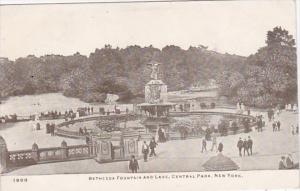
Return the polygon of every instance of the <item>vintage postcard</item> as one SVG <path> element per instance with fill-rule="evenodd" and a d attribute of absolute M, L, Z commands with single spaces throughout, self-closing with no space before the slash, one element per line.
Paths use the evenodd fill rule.
<path fill-rule="evenodd" d="M 22 189 L 43 188 L 53 181 L 55 190 L 81 189 L 98 190 L 100 185 L 106 188 L 111 185 L 116 191 L 124 186 L 149 189 L 173 185 L 173 190 L 196 188 L 202 186 L 207 189 L 256 188 L 299 188 L 299 140 L 298 107 L 296 1 L 291 0 L 205 1 L 126 2 L 102 3 L 12 4 L 0 4 L 0 189 L 4 191 Z"/>

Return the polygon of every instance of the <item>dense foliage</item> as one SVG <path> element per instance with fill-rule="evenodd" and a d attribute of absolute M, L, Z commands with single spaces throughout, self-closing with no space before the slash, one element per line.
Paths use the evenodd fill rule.
<path fill-rule="evenodd" d="M 297 61 L 296 54 L 295 41 L 292 36 L 287 33 L 289 32 L 279 27 L 275 27 L 272 31 L 268 31 L 267 35 L 266 46 L 259 49 L 257 53 L 248 57 L 245 62 L 243 70 L 232 72 L 224 71 L 222 76 L 220 74 L 218 81 L 221 87 L 220 92 L 223 95 L 229 96 L 234 102 L 241 101 L 250 106 L 267 107 L 274 106 L 278 104 L 283 105 L 287 103 L 292 103 L 297 101 Z"/>
<path fill-rule="evenodd" d="M 142 97 L 144 93 L 144 86 L 150 79 L 150 69 L 147 65 L 152 59 L 162 63 L 160 70 L 160 76 L 165 83 L 167 83 L 169 90 L 177 90 L 186 89 L 194 83 L 205 82 L 212 78 L 216 78 L 223 71 L 233 71 L 240 68 L 245 58 L 238 56 L 226 54 L 222 54 L 207 50 L 201 46 L 197 47 L 192 47 L 187 50 L 184 50 L 176 46 L 167 46 L 160 50 L 151 46 L 142 48 L 138 46 L 130 46 L 124 49 L 114 48 L 107 44 L 103 49 L 97 49 L 87 57 L 77 53 L 71 56 L 49 55 L 38 57 L 30 55 L 24 58 L 18 58 L 15 62 L 5 59 L 1 59 L 0 84 L 1 96 L 4 97 L 8 96 L 52 92 L 63 92 L 66 96 L 77 97 L 89 102 L 98 101 L 104 101 L 106 93 L 118 94 L 123 101 L 128 101 L 132 98 L 138 96 Z"/>
<path fill-rule="evenodd" d="M 297 93 L 296 51 L 294 39 L 286 30 L 277 27 L 267 33 L 266 46 L 259 49 L 257 53 L 246 58 L 237 55 L 223 54 L 212 51 L 201 45 L 184 50 L 179 47 L 171 45 L 160 49 L 152 47 L 129 46 L 123 49 L 113 48 L 109 45 L 96 50 L 87 57 L 78 53 L 70 56 L 52 55 L 47 55 L 39 57 L 32 55 L 12 61 L 4 58 L 0 58 L 0 98 L 16 95 L 35 94 L 53 92 L 63 92 L 65 96 L 77 97 L 88 102 L 103 101 L 107 93 L 118 94 L 122 101 L 128 101 L 136 97 L 143 97 L 145 83 L 150 80 L 150 70 L 147 65 L 152 59 L 161 63 L 160 71 L 161 79 L 167 84 L 170 91 L 185 89 L 200 82 L 205 84 L 211 79 L 216 79 L 219 86 L 220 95 L 228 96 L 234 102 L 241 99 L 245 104 L 265 107 L 277 103 L 295 101 Z"/>

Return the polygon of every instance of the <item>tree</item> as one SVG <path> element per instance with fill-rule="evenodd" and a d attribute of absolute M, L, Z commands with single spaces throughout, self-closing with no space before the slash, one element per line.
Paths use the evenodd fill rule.
<path fill-rule="evenodd" d="M 268 31 L 267 35 L 267 39 L 266 42 L 268 46 L 279 45 L 283 46 L 287 46 L 291 47 L 295 46 L 295 40 L 294 40 L 292 35 L 289 35 L 289 32 L 287 30 L 283 29 L 279 26 L 276 26 L 272 31 Z"/>
<path fill-rule="evenodd" d="M 254 55 L 250 55 L 246 60 L 240 73 L 236 71 L 233 73 L 226 70 L 219 76 L 218 81 L 220 88 L 220 94 L 230 97 L 233 102 L 235 102 L 239 100 L 250 106 L 261 107 L 268 107 L 280 104 L 295 102 L 297 99 L 297 75 L 296 50 L 294 40 L 292 36 L 286 30 L 276 26 L 272 31 L 268 31 L 267 34 L 266 46 L 259 49 Z"/>

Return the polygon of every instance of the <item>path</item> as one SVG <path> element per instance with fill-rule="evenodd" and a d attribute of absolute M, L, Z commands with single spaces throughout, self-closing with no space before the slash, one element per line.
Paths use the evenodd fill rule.
<path fill-rule="evenodd" d="M 290 129 L 291 124 L 296 124 L 298 119 L 297 114 L 287 112 L 283 112 L 279 117 L 282 123 L 282 130 L 279 132 L 272 132 L 271 124 L 267 123 L 267 126 L 263 132 L 251 132 L 247 134 L 230 135 L 225 137 L 218 138 L 224 145 L 224 155 L 231 157 L 239 166 L 241 170 L 263 170 L 278 169 L 278 163 L 281 156 L 292 152 L 295 161 L 299 161 L 298 137 L 296 135 L 292 135 Z M 159 145 L 156 151 L 158 156 L 146 162 L 139 160 L 140 168 L 139 172 L 144 172 L 197 171 L 203 171 L 202 164 L 217 153 L 213 152 L 201 153 L 201 139 L 190 139 L 188 140 L 184 140 L 170 141 Z M 128 161 L 100 164 L 92 159 L 89 160 L 43 164 L 30 166 L 13 171 L 7 174 L 19 174 L 17 175 L 34 174 L 73 173 L 96 173 L 109 172 L 114 173 L 119 172 L 128 172 Z M 246 138 L 250 135 L 254 142 L 253 151 L 253 156 L 239 157 L 236 143 L 239 137 Z M 209 141 L 207 149 L 212 145 Z"/>

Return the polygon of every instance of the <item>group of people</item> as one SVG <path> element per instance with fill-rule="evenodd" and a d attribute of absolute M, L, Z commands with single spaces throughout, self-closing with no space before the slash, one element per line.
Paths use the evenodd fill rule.
<path fill-rule="evenodd" d="M 237 110 L 245 111 L 245 107 L 244 103 L 240 102 L 237 102 Z"/>
<path fill-rule="evenodd" d="M 250 115 L 250 108 L 245 106 L 244 103 L 240 102 L 237 102 L 237 109 L 236 107 L 237 111 L 237 112 L 242 114 L 246 111 L 247 111 L 247 115 Z"/>
<path fill-rule="evenodd" d="M 85 112 L 86 110 L 87 115 L 90 115 L 94 113 L 94 108 L 92 107 L 84 107 Z"/>
<path fill-rule="evenodd" d="M 17 115 L 15 114 L 10 115 L 0 116 L 0 123 L 15 122 L 17 122 Z"/>
<path fill-rule="evenodd" d="M 299 126 L 298 123 L 295 127 L 295 125 L 291 125 L 291 129 L 292 135 L 298 135 L 299 133 Z"/>
<path fill-rule="evenodd" d="M 214 151 L 215 147 L 217 152 L 219 152 L 217 151 L 222 152 L 223 150 L 223 143 L 220 142 L 217 147 L 217 138 L 215 134 L 214 133 L 211 137 L 212 145 L 210 151 Z M 207 141 L 206 137 L 202 139 L 202 147 L 201 152 L 204 153 L 202 152 L 207 152 Z"/>
<path fill-rule="evenodd" d="M 51 136 L 55 136 L 55 124 L 53 123 L 46 123 L 46 134 L 50 134 Z"/>
<path fill-rule="evenodd" d="M 286 104 L 285 106 L 285 110 L 287 111 L 291 111 L 296 112 L 298 109 L 297 104 L 292 104 L 294 105 L 290 104 Z"/>
<path fill-rule="evenodd" d="M 289 169 L 299 169 L 299 163 L 295 163 L 291 154 L 289 154 L 285 156 L 281 156 L 281 160 L 279 162 L 279 168 L 280 170 Z"/>
<path fill-rule="evenodd" d="M 252 155 L 253 141 L 250 136 L 248 136 L 248 140 L 245 138 L 243 141 L 241 137 L 239 139 L 237 145 L 237 147 L 239 151 L 239 156 L 241 157 L 246 155 L 246 152 L 248 156 L 251 155 Z M 242 154 L 243 151 L 243 156 Z"/>
<path fill-rule="evenodd" d="M 111 111 L 108 107 L 105 111 L 105 108 L 104 107 L 100 107 L 99 109 L 99 113 L 102 115 L 110 115 L 111 113 L 120 114 L 122 114 L 120 113 L 125 111 L 121 111 L 121 110 L 116 104 L 112 110 Z M 125 112 L 127 114 L 129 114 L 130 111 L 129 111 L 128 107 L 126 107 Z"/>
<path fill-rule="evenodd" d="M 79 135 L 81 136 L 89 134 L 88 133 L 87 128 L 84 126 L 82 129 L 80 126 L 79 131 Z"/>
<path fill-rule="evenodd" d="M 47 113 L 41 112 L 40 115 L 41 118 L 45 118 L 56 119 L 60 118 L 62 115 L 62 113 L 55 110 L 53 111 L 48 111 Z"/>
<path fill-rule="evenodd" d="M 149 145 L 148 145 L 145 140 L 143 143 L 142 148 L 142 152 L 144 160 L 144 162 L 147 162 L 148 158 L 148 153 L 149 155 L 149 157 L 156 156 L 155 149 L 158 144 L 156 142 L 154 137 L 153 137 L 150 142 Z M 150 155 L 149 153 L 150 151 Z"/>
<path fill-rule="evenodd" d="M 148 156 L 151 157 L 156 156 L 155 149 L 157 146 L 158 145 L 154 137 L 153 137 L 149 143 L 148 145 L 146 141 L 144 141 L 142 147 L 142 151 L 144 162 L 147 162 L 148 160 Z M 139 168 L 139 165 L 137 160 L 133 154 L 131 157 L 131 160 L 129 162 L 129 170 L 133 171 L 132 172 L 132 173 L 136 173 Z"/>
<path fill-rule="evenodd" d="M 262 132 L 263 130 L 264 125 L 265 127 L 265 122 L 263 120 L 263 116 L 261 115 L 257 115 L 256 118 L 257 130 L 258 132 Z"/>
<path fill-rule="evenodd" d="M 272 124 L 273 132 L 278 131 L 280 131 L 281 124 L 282 123 L 278 120 L 275 121 L 274 120 Z"/>

